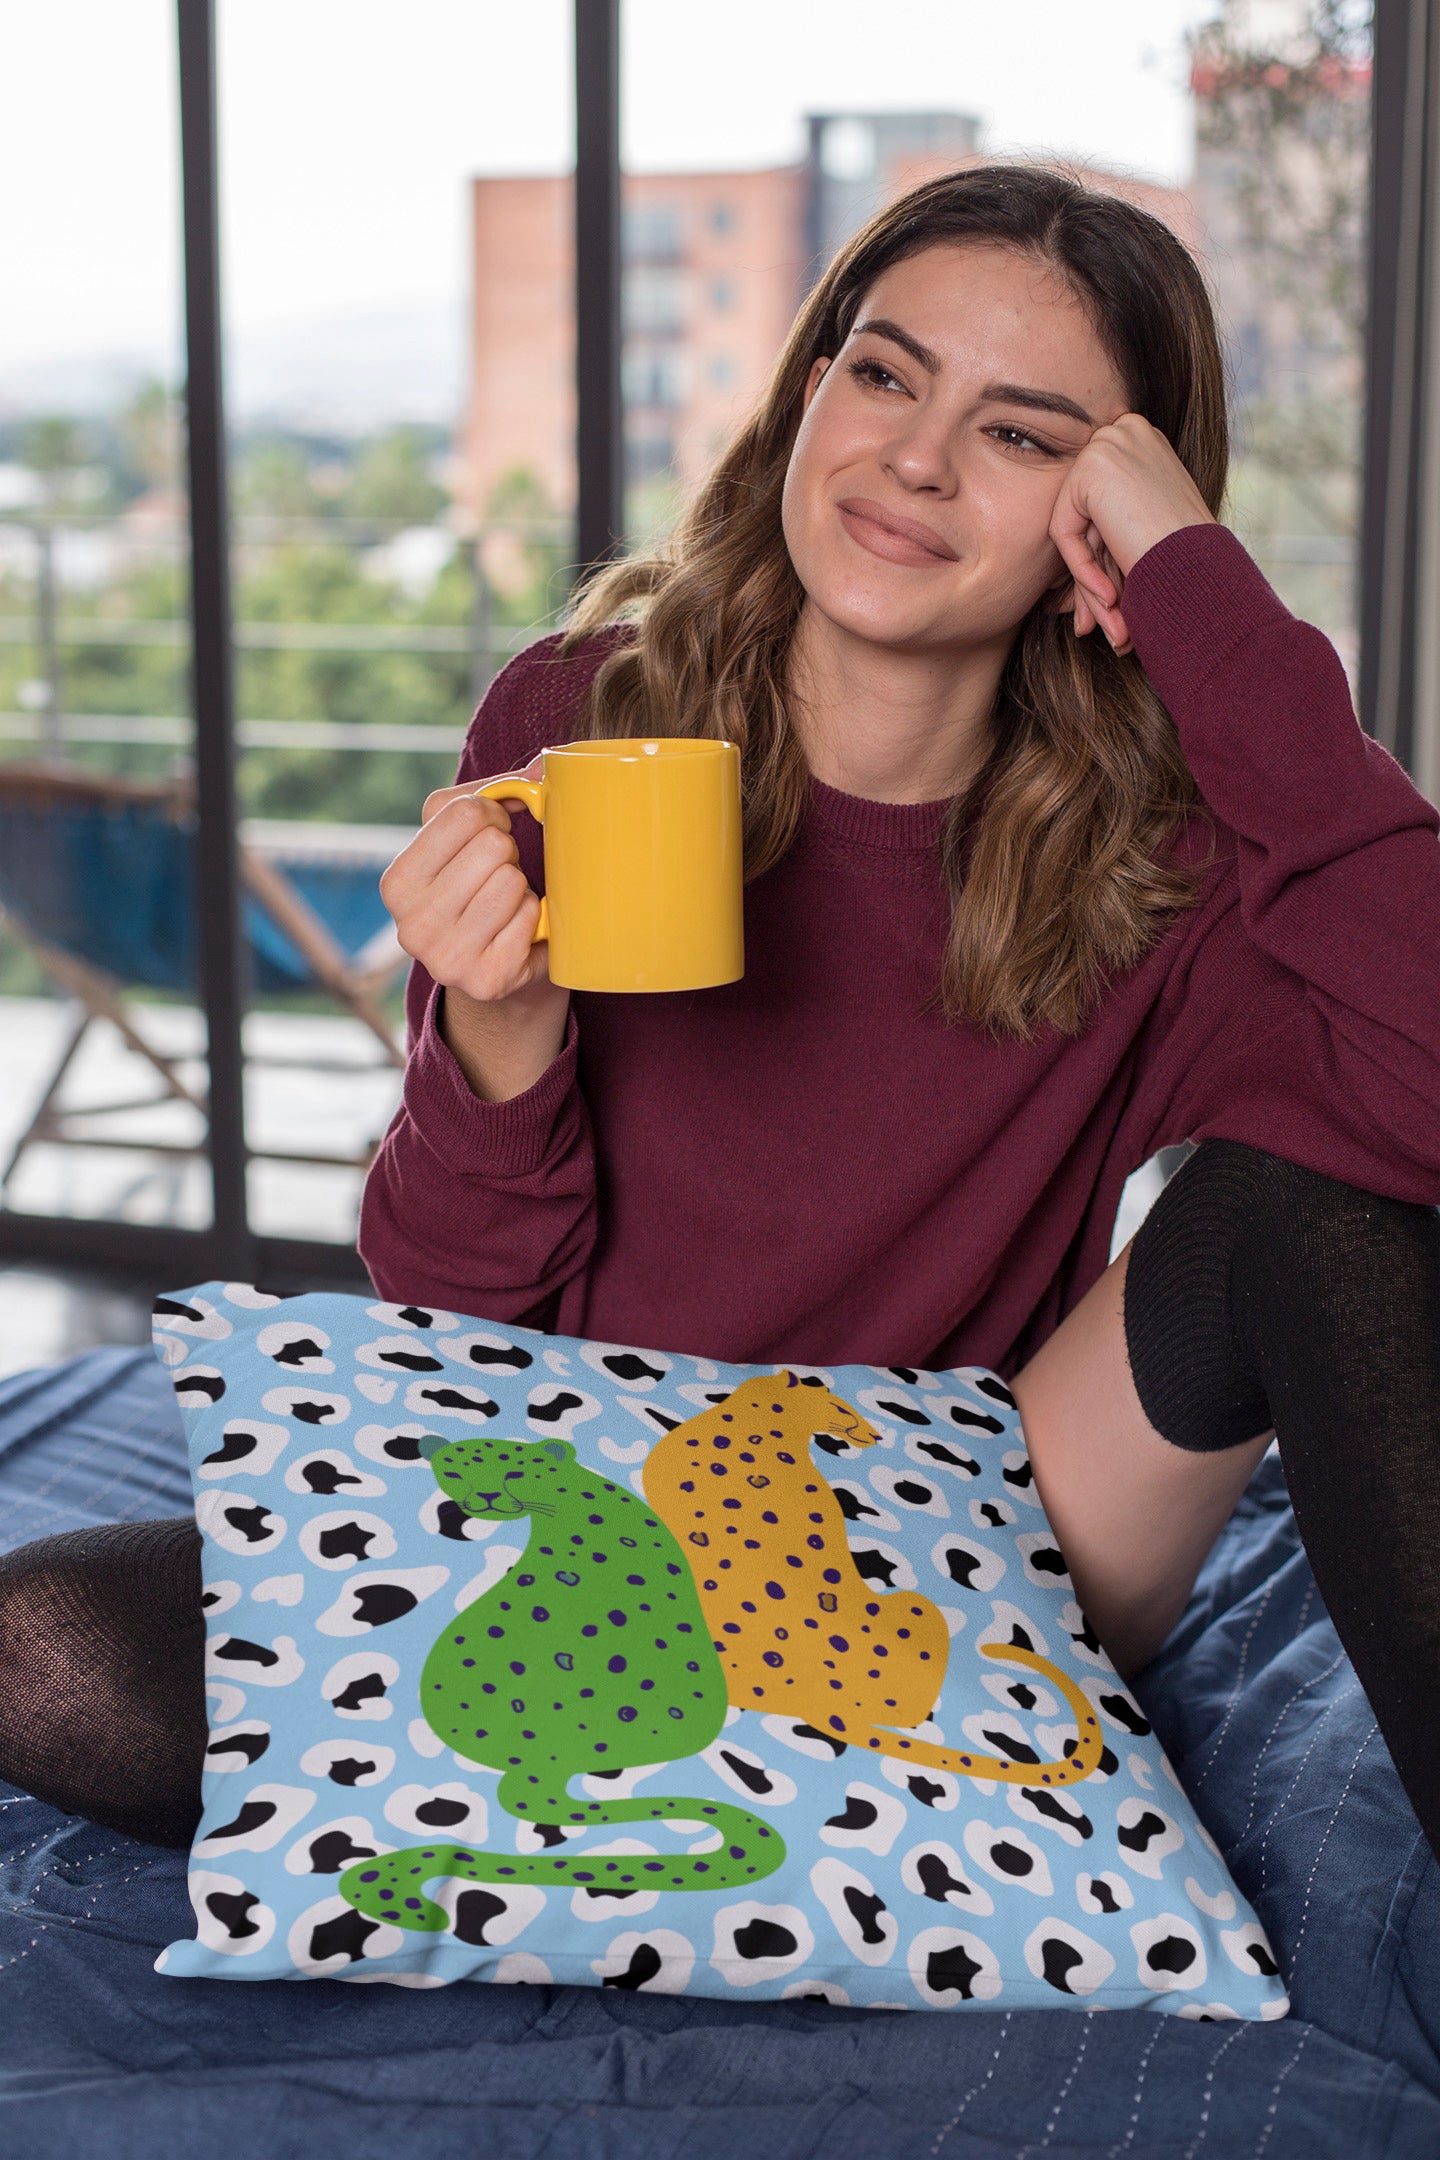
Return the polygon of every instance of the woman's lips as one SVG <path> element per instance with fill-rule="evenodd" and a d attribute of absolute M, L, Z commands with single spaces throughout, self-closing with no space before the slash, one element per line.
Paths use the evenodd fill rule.
<path fill-rule="evenodd" d="M 846 529 L 859 544 L 875 555 L 907 566 L 934 567 L 956 559 L 893 531 L 849 505 L 841 504 L 838 510 Z"/>

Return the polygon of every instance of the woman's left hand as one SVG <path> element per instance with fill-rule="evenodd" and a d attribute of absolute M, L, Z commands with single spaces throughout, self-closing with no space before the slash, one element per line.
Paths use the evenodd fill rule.
<path fill-rule="evenodd" d="M 1170 533 L 1197 524 L 1215 522 L 1194 481 L 1164 435 L 1138 414 L 1128 413 L 1097 429 L 1067 472 L 1050 523 L 1050 534 L 1074 580 L 1074 627 L 1077 635 L 1087 635 L 1097 624 L 1117 653 L 1129 653 L 1133 648 L 1120 606 L 1125 579 L 1142 554 Z"/>

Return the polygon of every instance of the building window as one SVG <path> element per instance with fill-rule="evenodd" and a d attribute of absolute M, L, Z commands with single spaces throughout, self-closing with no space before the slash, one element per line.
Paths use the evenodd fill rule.
<path fill-rule="evenodd" d="M 709 206 L 709 226 L 712 234 L 723 237 L 734 231 L 737 221 L 736 215 L 733 205 L 724 201 L 716 201 Z"/>
<path fill-rule="evenodd" d="M 622 253 L 627 261 L 670 262 L 679 260 L 681 255 L 681 219 L 679 206 L 672 202 L 627 202 L 622 209 Z"/>

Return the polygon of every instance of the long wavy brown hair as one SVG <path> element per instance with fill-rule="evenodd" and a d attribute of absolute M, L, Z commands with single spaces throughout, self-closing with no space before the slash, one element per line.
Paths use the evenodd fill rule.
<path fill-rule="evenodd" d="M 810 771 L 786 707 L 787 658 L 805 595 L 782 535 L 781 497 L 813 361 L 840 352 L 867 292 L 887 267 L 938 243 L 973 242 L 1010 247 L 1053 267 L 1083 304 L 1137 411 L 1164 433 L 1217 515 L 1230 455 L 1222 358 L 1207 288 L 1187 249 L 1157 217 L 1054 168 L 1004 164 L 960 170 L 921 185 L 882 210 L 840 250 L 802 306 L 760 401 L 658 550 L 603 567 L 572 597 L 557 658 L 612 621 L 634 624 L 599 665 L 579 732 L 607 738 L 653 734 L 732 739 L 742 751 L 747 881 L 767 872 L 791 847 L 806 813 Z M 1077 1035 L 1109 979 L 1139 961 L 1174 914 L 1195 900 L 1202 868 L 1174 857 L 1171 844 L 1190 809 L 1204 810 L 1172 722 L 1134 656 L 1117 657 L 1098 632 L 1082 640 L 1043 597 L 1019 626 L 999 687 L 987 763 L 947 814 L 939 846 L 952 906 L 949 940 L 930 1007 L 1003 1038 L 1031 1039 L 1039 1024 Z"/>

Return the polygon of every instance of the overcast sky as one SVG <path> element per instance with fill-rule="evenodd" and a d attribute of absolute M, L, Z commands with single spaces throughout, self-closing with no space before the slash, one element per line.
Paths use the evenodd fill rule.
<path fill-rule="evenodd" d="M 247 327 L 459 293 L 466 273 L 464 177 L 476 173 L 563 171 L 572 161 L 570 0 L 219 0 L 225 303 L 234 325 Z M 1080 153 L 1143 175 L 1182 180 L 1192 157 L 1182 31 L 1215 11 L 1211 0 L 1105 0 L 1087 11 L 1065 0 L 624 0 L 623 122 L 626 163 L 634 170 L 746 168 L 795 160 L 806 109 L 926 107 L 980 112 L 990 145 Z M 0 108 L 0 365 L 52 356 L 173 344 L 180 317 L 173 7 L 170 0 L 48 0 L 7 9 Z"/>

